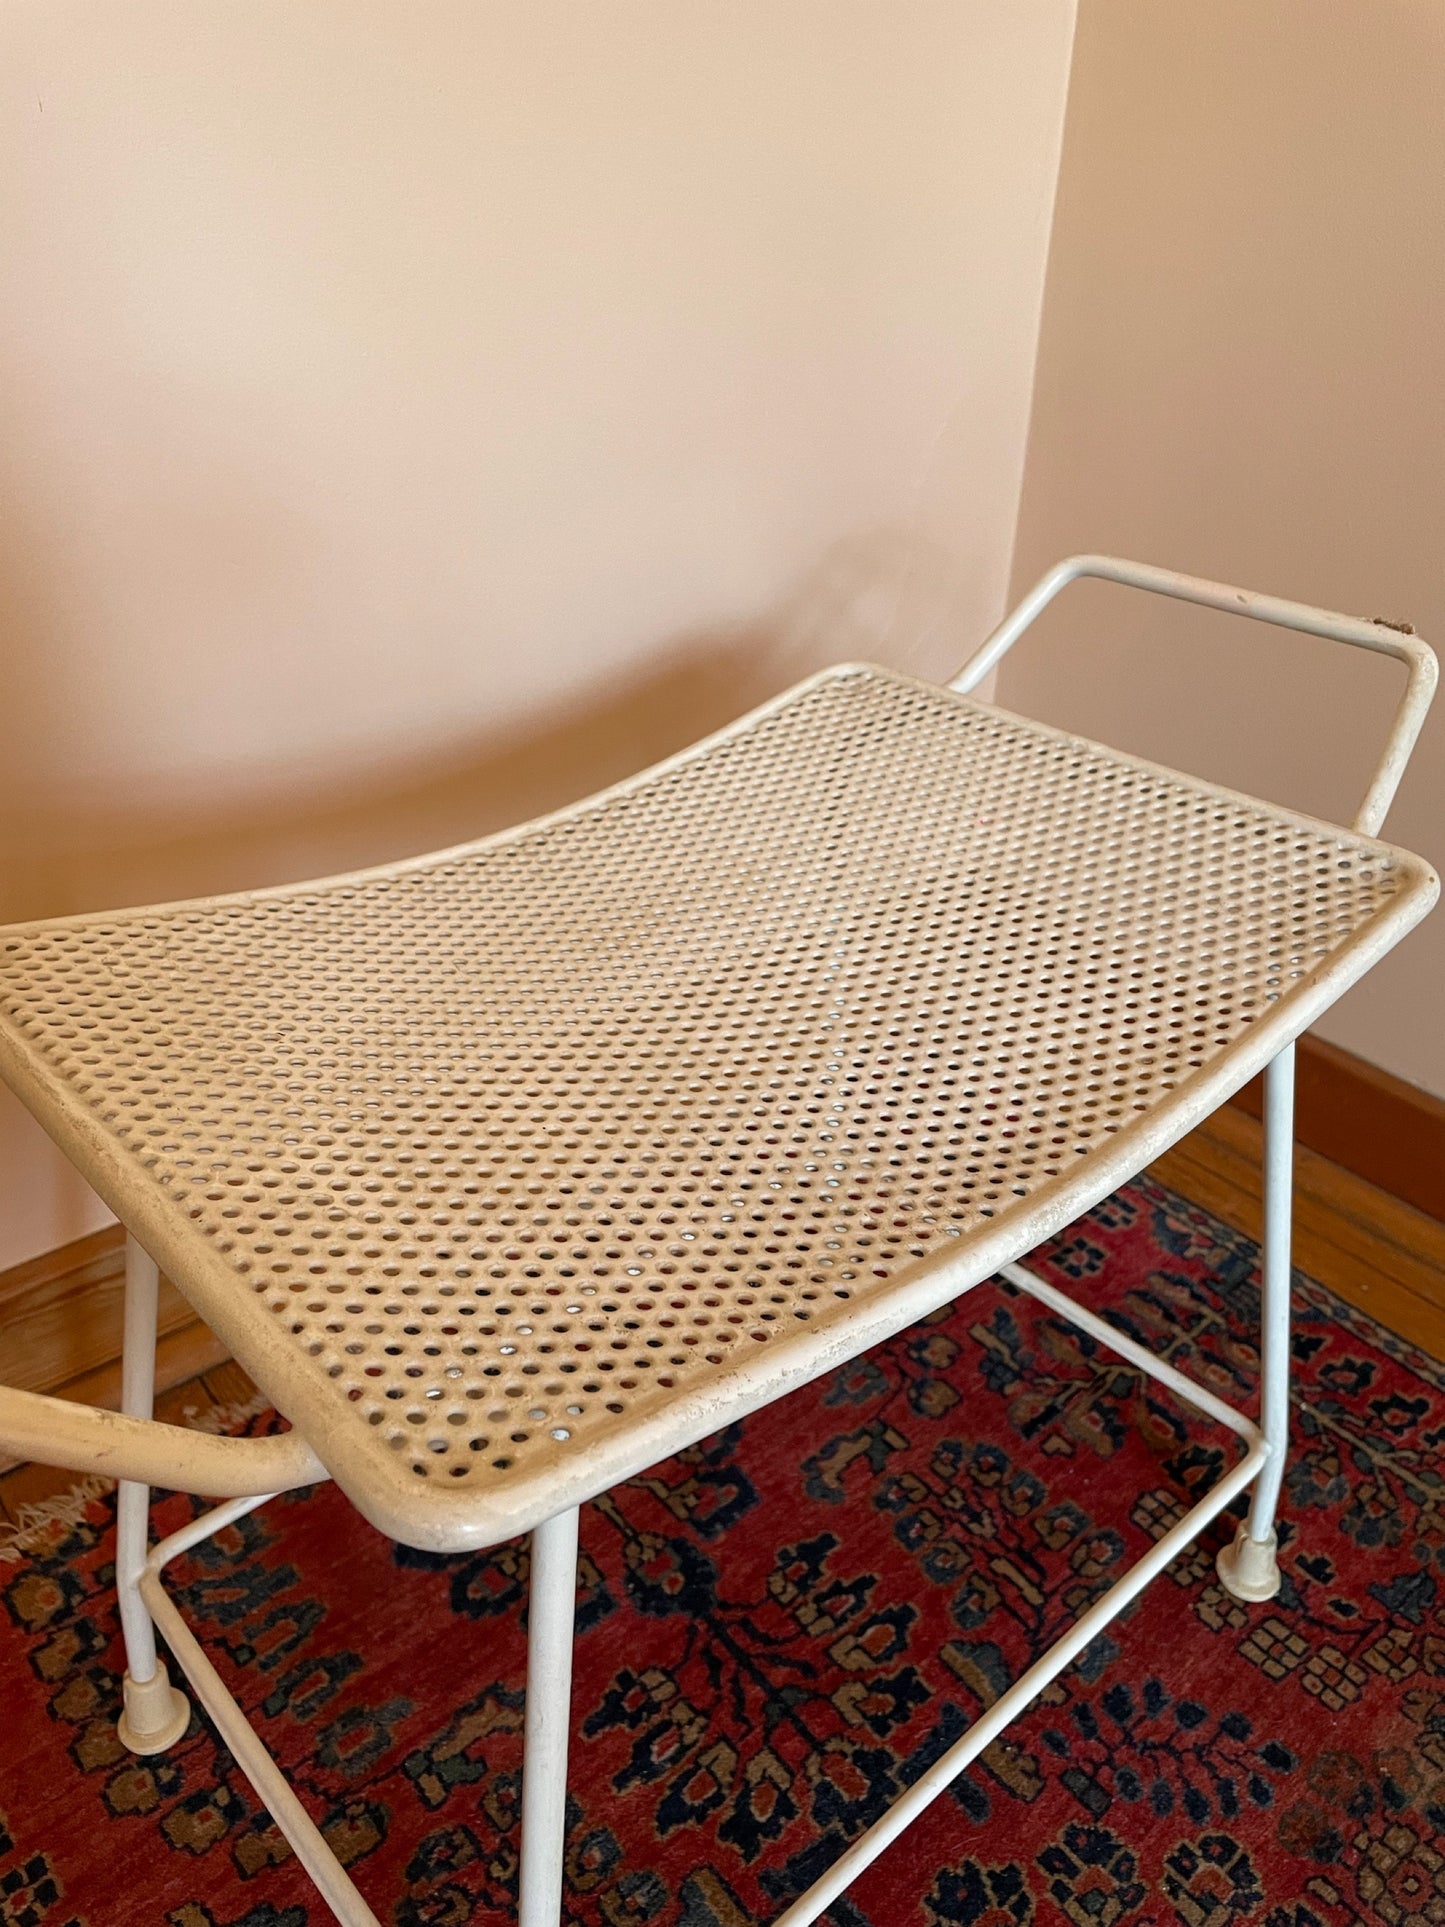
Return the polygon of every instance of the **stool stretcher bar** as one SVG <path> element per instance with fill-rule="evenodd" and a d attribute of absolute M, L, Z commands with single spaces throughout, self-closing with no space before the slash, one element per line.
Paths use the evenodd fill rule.
<path fill-rule="evenodd" d="M 152 1548 L 140 1580 L 141 1596 L 170 1650 L 231 1752 L 335 1917 L 347 1927 L 381 1927 L 377 1917 L 368 1907 L 202 1649 L 162 1585 L 160 1574 L 170 1561 L 268 1502 L 267 1495 L 250 1495 L 211 1510 Z"/>
<path fill-rule="evenodd" d="M 776 1922 L 776 1927 L 802 1927 L 818 1918 L 1099 1633 L 1270 1464 L 1281 1459 L 1254 1422 L 1019 1264 L 1005 1266 L 1002 1276 L 1189 1404 L 1235 1433 L 1247 1446 L 1244 1455 L 1018 1679 Z M 519 1927 L 558 1927 L 561 1911 L 578 1518 L 575 1507 L 535 1529 L 532 1535 Z M 160 1575 L 176 1557 L 268 1502 L 264 1495 L 240 1498 L 204 1514 L 157 1545 L 146 1561 L 139 1588 L 155 1623 L 242 1769 L 343 1927 L 379 1927 L 376 1916 L 351 1882 L 166 1593 Z"/>

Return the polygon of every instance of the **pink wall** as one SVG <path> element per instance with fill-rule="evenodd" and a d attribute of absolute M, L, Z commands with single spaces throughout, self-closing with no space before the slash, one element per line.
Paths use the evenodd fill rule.
<path fill-rule="evenodd" d="M 1157 0 L 1081 0 L 1015 566 L 1017 591 L 1066 552 L 1099 548 L 1369 616 L 1403 617 L 1445 649 L 1445 122 L 1445 13 L 1436 0 L 1211 0 L 1209 5 L 1160 5 Z M 1400 687 L 1393 668 L 1330 645 L 1086 585 L 1070 591 L 1001 670 L 999 701 L 1083 732 L 1335 819 L 1348 820 L 1362 792 Z M 1445 1095 L 1445 913 L 1436 913 L 1335 1009 L 1321 1032 L 1397 1074 Z M 1431 717 L 1385 832 L 1445 869 L 1445 701 Z"/>
<path fill-rule="evenodd" d="M 863 652 L 937 676 L 950 670 L 1001 610 L 1012 543 L 1072 27 L 1072 0 L 590 0 L 428 0 L 213 0 L 12 0 L 0 25 L 0 489 L 9 554 L 0 577 L 0 883 L 11 916 L 189 893 L 335 868 L 484 829 L 672 746 L 820 661 Z M 77 1234 L 97 1216 L 14 1107 L 0 1111 L 0 1266 Z"/>

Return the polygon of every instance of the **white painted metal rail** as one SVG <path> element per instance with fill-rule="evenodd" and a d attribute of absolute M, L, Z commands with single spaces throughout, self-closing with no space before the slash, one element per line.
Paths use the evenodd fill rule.
<path fill-rule="evenodd" d="M 1331 611 L 1112 556 L 1083 554 L 1062 560 L 1042 578 L 977 650 L 948 686 L 965 694 L 977 688 L 1037 617 L 1067 585 L 1084 578 L 1096 578 L 1273 625 L 1330 639 L 1394 658 L 1408 667 L 1407 685 L 1392 724 L 1387 743 L 1352 827 L 1368 835 L 1379 833 L 1430 706 L 1439 679 L 1436 655 L 1420 638 L 1382 622 Z"/>
<path fill-rule="evenodd" d="M 0 1443 L 9 1457 L 47 1462 L 47 1455 L 60 1452 L 65 1466 L 78 1472 L 129 1479 L 215 1497 L 277 1492 L 313 1483 L 330 1476 L 303 1436 L 294 1432 L 253 1439 L 228 1438 L 0 1386 Z"/>

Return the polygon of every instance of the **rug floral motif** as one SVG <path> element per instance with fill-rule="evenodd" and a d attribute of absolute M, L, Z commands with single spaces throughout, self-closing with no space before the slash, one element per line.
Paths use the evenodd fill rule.
<path fill-rule="evenodd" d="M 583 1514 L 565 1913 L 579 1927 L 742 1927 L 771 1919 L 1230 1463 L 1234 1442 L 1033 1301 L 991 1282 L 876 1352 L 592 1504 Z M 1295 1328 L 1296 1444 L 1282 1508 L 1283 1592 L 1265 1607 L 1234 1602 L 1213 1576 L 1227 1520 L 1169 1569 L 833 1908 L 835 1927 L 1434 1927 L 1445 1922 L 1445 1479 L 1445 1370 L 1300 1277 Z M 527 1544 L 451 1559 L 418 1554 L 384 1541 L 329 1487 L 275 1501 L 171 1568 L 177 1597 L 204 1644 L 387 1927 L 487 1927 L 512 1920 L 516 1891 Z M 323 1927 L 330 1917 L 229 1756 L 201 1717 L 168 1756 L 136 1760 L 119 1747 L 113 1503 L 100 1497 L 34 1530 L 0 1562 L 0 1925 L 33 1927 Z M 1053 1242 L 1038 1268 L 1227 1399 L 1248 1406 L 1256 1388 L 1257 1254 L 1251 1242 L 1149 1180 L 1139 1180 Z M 196 1502 L 172 1495 L 157 1508 L 164 1531 L 189 1518 Z"/>

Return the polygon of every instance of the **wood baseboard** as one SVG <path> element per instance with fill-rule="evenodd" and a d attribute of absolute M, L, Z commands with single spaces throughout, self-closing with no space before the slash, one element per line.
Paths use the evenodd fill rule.
<path fill-rule="evenodd" d="M 1445 1222 L 1445 1101 L 1316 1036 L 1305 1034 L 1297 1046 L 1296 1089 L 1296 1138 L 1299 1143 L 1428 1215 Z M 1254 1079 L 1230 1101 L 1256 1119 L 1262 1116 L 1262 1079 Z"/>
<path fill-rule="evenodd" d="M 120 1360 L 123 1324 L 124 1231 L 114 1225 L 0 1273 L 0 1331 L 3 1335 L 3 1380 L 8 1385 L 114 1409 L 120 1404 Z M 228 1354 L 170 1283 L 162 1278 L 158 1315 L 157 1392 L 162 1393 L 221 1363 Z M 0 1457 L 0 1472 L 12 1462 Z"/>

